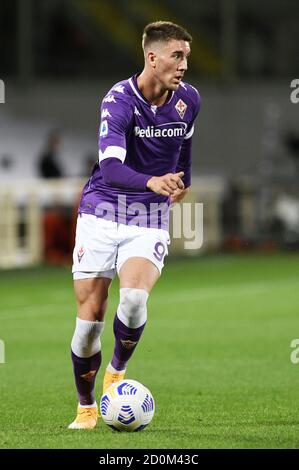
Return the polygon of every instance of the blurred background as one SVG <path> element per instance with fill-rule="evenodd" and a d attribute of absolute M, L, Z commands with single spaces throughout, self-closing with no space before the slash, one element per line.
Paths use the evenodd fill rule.
<path fill-rule="evenodd" d="M 0 105 L 0 268 L 37 265 L 43 263 L 70 265 L 76 219 L 76 212 L 81 190 L 97 157 L 97 132 L 99 124 L 99 104 L 109 88 L 115 83 L 143 69 L 141 37 L 144 24 L 160 19 L 174 21 L 186 27 L 193 36 L 192 53 L 186 79 L 200 90 L 203 102 L 194 136 L 193 165 L 193 183 L 190 200 L 204 203 L 204 244 L 199 250 L 184 250 L 183 239 L 175 239 L 171 249 L 174 254 L 196 255 L 208 252 L 238 252 L 294 250 L 299 248 L 299 107 L 290 101 L 290 82 L 299 76 L 298 38 L 299 32 L 299 6 L 297 0 L 210 0 L 204 1 L 139 0 L 0 0 L 0 78 L 5 82 L 5 103 Z"/>

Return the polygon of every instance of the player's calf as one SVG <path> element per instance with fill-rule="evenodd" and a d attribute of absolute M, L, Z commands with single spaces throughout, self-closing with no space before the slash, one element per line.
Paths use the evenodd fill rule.
<path fill-rule="evenodd" d="M 146 303 L 148 298 L 148 294 L 144 289 L 126 288 L 120 288 L 120 302 L 115 316 L 113 325 L 115 340 L 115 345 L 113 357 L 106 370 L 103 386 L 104 391 L 113 383 L 123 379 L 128 361 L 132 355 L 139 341 L 146 323 L 147 317 L 147 310 Z"/>
<path fill-rule="evenodd" d="M 92 428 L 96 426 L 98 415 L 97 407 L 94 395 L 95 378 L 101 364 L 101 350 L 100 335 L 104 327 L 104 322 L 96 322 L 88 321 L 77 318 L 76 327 L 71 344 L 71 352 L 73 367 L 79 402 L 77 413 L 77 417 L 73 423 L 69 426 L 72 429 L 83 429 Z"/>

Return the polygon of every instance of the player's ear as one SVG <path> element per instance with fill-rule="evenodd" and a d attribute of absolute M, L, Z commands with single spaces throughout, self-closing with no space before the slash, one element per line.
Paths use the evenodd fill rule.
<path fill-rule="evenodd" d="M 150 50 L 147 54 L 148 61 L 150 65 L 154 68 L 156 67 L 156 58 L 157 58 L 155 53 L 151 51 Z"/>

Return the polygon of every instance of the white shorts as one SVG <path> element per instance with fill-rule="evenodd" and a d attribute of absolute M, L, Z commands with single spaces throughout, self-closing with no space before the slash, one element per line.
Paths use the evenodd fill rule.
<path fill-rule="evenodd" d="M 168 252 L 168 246 L 170 242 L 169 234 L 166 230 L 142 227 L 122 224 L 87 214 L 80 214 L 77 219 L 76 240 L 73 255 L 73 264 L 72 271 L 74 279 L 82 279 L 94 277 L 107 277 L 113 279 L 117 271 L 118 274 L 125 261 L 132 257 L 142 257 L 150 260 L 158 269 L 160 274 L 164 265 L 164 259 Z"/>

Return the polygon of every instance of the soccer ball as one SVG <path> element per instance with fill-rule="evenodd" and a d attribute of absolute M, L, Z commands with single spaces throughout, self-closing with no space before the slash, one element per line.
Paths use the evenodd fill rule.
<path fill-rule="evenodd" d="M 120 431 L 135 432 L 144 429 L 150 422 L 154 415 L 155 409 L 155 405 L 153 397 L 150 391 L 142 384 L 134 380 L 122 380 L 111 385 L 103 395 L 100 401 L 100 411 L 104 422 L 109 426 L 115 430 Z"/>

